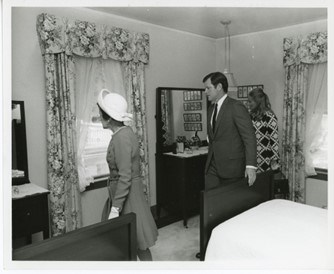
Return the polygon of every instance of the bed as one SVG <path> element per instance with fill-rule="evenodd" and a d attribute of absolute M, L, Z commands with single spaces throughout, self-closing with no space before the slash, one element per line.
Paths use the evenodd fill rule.
<path fill-rule="evenodd" d="M 274 195 L 273 180 L 274 172 L 268 171 L 257 175 L 255 183 L 250 187 L 248 186 L 247 179 L 243 179 L 236 183 L 204 191 L 201 191 L 200 198 L 200 260 L 204 260 L 207 245 L 213 229 L 215 227 L 221 223 L 265 201 L 272 199 Z"/>
<path fill-rule="evenodd" d="M 64 234 L 13 250 L 13 260 L 30 261 L 136 261 L 137 256 L 136 225 L 136 216 L 133 212 L 116 218 L 85 227 Z"/>
<path fill-rule="evenodd" d="M 273 183 L 272 174 L 268 173 L 260 175 L 255 184 L 256 188 L 248 187 L 244 182 L 234 186 L 224 187 L 208 191 L 202 193 L 203 218 L 201 215 L 201 260 L 216 262 L 227 268 L 267 268 L 322 269 L 326 268 L 327 252 L 327 210 L 282 199 L 273 199 L 272 187 Z"/>

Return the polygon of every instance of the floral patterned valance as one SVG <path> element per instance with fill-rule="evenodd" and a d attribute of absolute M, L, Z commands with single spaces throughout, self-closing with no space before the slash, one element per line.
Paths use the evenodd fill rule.
<path fill-rule="evenodd" d="M 303 38 L 285 38 L 283 41 L 283 45 L 284 53 L 283 62 L 284 66 L 289 66 L 294 64 L 307 63 L 309 64 L 322 63 L 327 61 L 327 32 L 318 32 L 316 33 L 312 33 Z"/>
<path fill-rule="evenodd" d="M 103 25 L 98 25 L 89 22 L 76 20 L 72 21 L 66 18 L 59 18 L 49 14 L 44 13 L 37 16 L 37 31 L 42 54 L 53 54 L 63 52 L 69 55 L 75 54 L 80 56 L 89 57 L 101 57 L 105 59 L 109 58 L 120 61 L 130 61 L 148 63 L 149 57 L 149 35 L 145 33 L 132 33 L 125 29 Z"/>

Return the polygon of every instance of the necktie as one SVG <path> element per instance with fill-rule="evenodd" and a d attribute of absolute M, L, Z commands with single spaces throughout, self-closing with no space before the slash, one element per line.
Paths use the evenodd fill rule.
<path fill-rule="evenodd" d="M 212 127 L 214 133 L 215 130 L 216 119 L 217 113 L 217 103 L 215 103 L 213 115 L 212 120 Z"/>

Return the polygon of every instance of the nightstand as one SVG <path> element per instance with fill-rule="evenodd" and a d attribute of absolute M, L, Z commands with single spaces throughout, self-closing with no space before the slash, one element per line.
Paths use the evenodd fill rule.
<path fill-rule="evenodd" d="M 39 232 L 43 232 L 43 239 L 49 238 L 49 222 L 48 197 L 49 191 L 31 183 L 25 184 L 16 186 L 12 186 L 12 239 L 14 243 L 14 240 L 25 237 L 27 239 L 27 243 L 31 243 L 31 238 L 32 234 Z"/>
<path fill-rule="evenodd" d="M 274 177 L 274 197 L 278 199 L 288 199 L 289 195 L 289 184 L 288 179 L 275 179 Z"/>

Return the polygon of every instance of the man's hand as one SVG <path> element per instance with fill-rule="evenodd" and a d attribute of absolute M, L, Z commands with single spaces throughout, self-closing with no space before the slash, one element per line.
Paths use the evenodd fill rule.
<path fill-rule="evenodd" d="M 252 186 L 254 183 L 256 179 L 256 169 L 252 168 L 246 168 L 245 173 L 245 177 L 248 177 L 248 182 L 249 186 Z"/>

